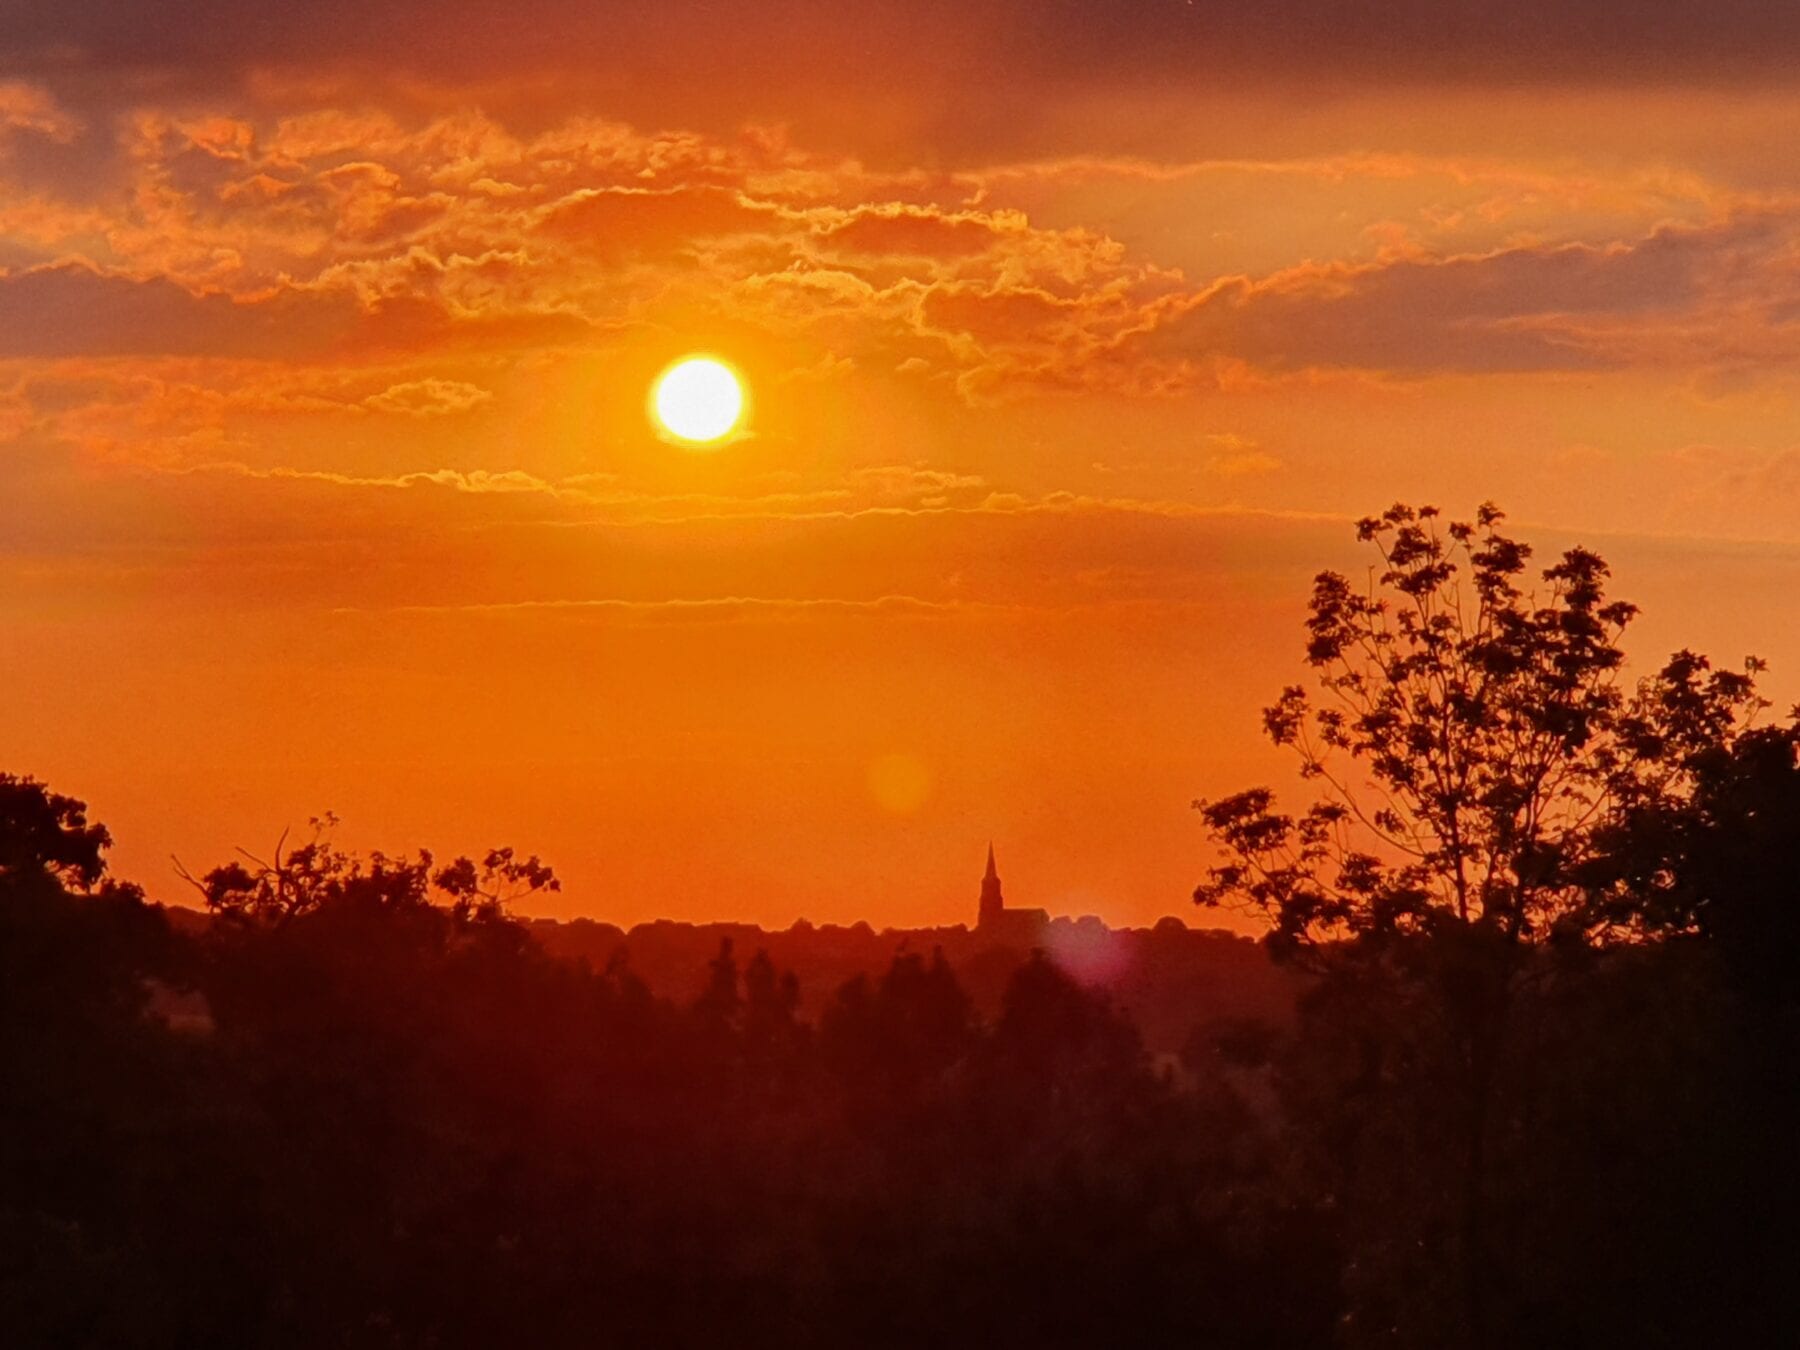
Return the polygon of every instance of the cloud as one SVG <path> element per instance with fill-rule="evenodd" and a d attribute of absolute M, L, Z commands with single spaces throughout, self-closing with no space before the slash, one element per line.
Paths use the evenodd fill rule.
<path fill-rule="evenodd" d="M 0 209 L 0 267 L 0 356 L 34 361 L 195 359 L 224 365 L 184 370 L 161 398 L 165 416 L 89 425 L 110 452 L 164 437 L 184 463 L 244 455 L 243 417 L 407 413 L 422 424 L 480 406 L 513 418 L 524 383 L 471 362 L 520 363 L 561 351 L 624 353 L 673 331 L 727 336 L 784 371 L 837 372 L 846 386 L 900 371 L 918 391 L 970 401 L 1091 392 L 1144 400 L 1343 370 L 1404 377 L 1537 371 L 1607 372 L 1730 363 L 1744 381 L 1792 360 L 1799 346 L 1795 204 L 1681 175 L 1395 155 L 1166 163 L 1094 157 L 967 171 L 865 164 L 807 148 L 786 132 L 645 131 L 616 120 L 579 116 L 521 127 L 478 112 L 269 111 L 249 102 L 194 108 L 140 106 L 119 124 L 116 179 L 71 179 L 62 198 L 31 195 Z M 1377 196 L 1403 184 L 1422 221 L 1474 214 L 1504 222 L 1530 205 L 1532 229 L 1397 224 L 1372 245 L 1360 219 L 1317 237 L 1338 251 L 1265 269 L 1186 275 L 1155 256 L 1179 197 L 1120 238 L 1080 223 L 1097 181 L 1121 185 L 1133 209 L 1178 183 L 1204 196 L 1228 178 L 1237 197 L 1301 187 L 1310 213 L 1321 185 L 1358 185 Z M 1215 476 L 1248 476 L 1267 465 L 1251 459 L 1216 464 Z"/>
<path fill-rule="evenodd" d="M 524 138 L 477 112 L 406 122 L 391 115 L 318 111 L 276 118 L 137 108 L 124 124 L 117 184 L 85 200 L 39 201 L 0 218 L 28 259 L 62 245 L 64 253 L 0 276 L 7 311 L 20 319 L 3 341 L 15 356 L 177 355 L 327 361 L 378 353 L 517 348 L 582 341 L 602 330 L 653 322 L 658 309 L 801 342 L 794 366 L 849 369 L 865 355 L 890 368 L 918 356 L 990 382 L 1004 376 L 1004 347 L 1040 347 L 1090 319 L 1106 325 L 1092 297 L 1120 316 L 1123 291 L 1167 289 L 1173 280 L 1090 230 L 1037 228 L 1022 210 L 967 208 L 973 183 L 960 177 L 874 169 L 802 151 L 778 134 L 644 133 L 617 122 L 576 117 Z"/>
<path fill-rule="evenodd" d="M 1412 376 L 1454 372 L 1597 371 L 1660 363 L 1705 330 L 1742 363 L 1783 361 L 1793 345 L 1780 320 L 1800 292 L 1783 257 L 1798 232 L 1791 205 L 1721 192 L 1679 175 L 1617 175 L 1392 155 L 1168 164 L 1087 157 L 962 174 L 865 165 L 804 149 L 783 133 L 644 132 L 617 121 L 576 116 L 523 135 L 476 111 L 408 120 L 392 112 L 184 113 L 138 108 L 124 129 L 120 190 L 0 215 L 15 249 L 67 252 L 0 276 L 0 304 L 11 318 L 0 351 L 18 357 L 177 355 L 321 362 L 574 346 L 671 321 L 781 350 L 791 369 L 927 371 L 967 400 L 1100 389 L 1143 398 L 1216 385 L 1230 369 L 1266 376 L 1335 368 Z M 1473 214 L 1497 222 L 1524 208 L 1610 231 L 1594 241 L 1511 238 L 1504 226 L 1432 231 L 1391 222 L 1378 255 L 1363 231 L 1339 246 L 1356 254 L 1237 274 L 1189 277 L 1102 231 L 1071 224 L 1057 197 L 1111 175 L 1142 192 L 1222 174 L 1250 193 L 1256 184 L 1406 183 L 1432 221 Z M 1713 223 L 1655 224 L 1672 200 Z M 1432 243 L 1473 238 L 1505 241 L 1459 252 Z M 418 370 L 391 384 L 452 377 Z"/>
<path fill-rule="evenodd" d="M 948 0 L 871 0 L 850 10 L 823 0 L 771 0 L 706 6 L 704 15 L 656 0 L 620 0 L 600 8 L 579 0 L 442 0 L 424 25 L 412 0 L 297 0 L 273 9 L 249 9 L 231 0 L 186 0 L 172 19 L 169 4 L 137 0 L 13 0 L 4 68 L 29 79 L 67 69 L 74 53 L 89 70 L 163 72 L 199 86 L 270 69 L 346 68 L 470 83 L 507 74 L 575 77 L 644 113 L 657 98 L 792 105 L 827 93 L 876 99 L 905 88 L 923 94 L 964 85 L 964 101 L 1014 107 L 1019 84 L 1080 90 L 1129 82 L 1140 87 L 1174 80 L 1255 81 L 1286 74 L 1338 87 L 1402 80 L 1514 85 L 1555 81 L 1791 83 L 1800 58 L 1800 14 L 1765 0 L 1724 0 L 1700 9 L 1682 0 L 1520 0 L 1501 8 L 1480 0 L 1418 0 L 1376 7 L 1347 7 L 1332 0 L 1199 0 L 1173 5 L 1154 0 L 1011 0 L 975 5 Z"/>
<path fill-rule="evenodd" d="M 542 311 L 488 314 L 458 312 L 431 296 L 398 296 L 361 303 L 352 291 L 286 286 L 240 299 L 220 292 L 197 293 L 162 276 L 135 278 L 72 262 L 44 265 L 0 276 L 0 356 L 47 358 L 82 356 L 174 355 L 260 360 L 311 360 L 331 356 L 346 359 L 366 353 L 517 347 L 575 341 L 592 331 L 577 315 Z"/>
<path fill-rule="evenodd" d="M 352 297 L 285 291 L 264 299 L 240 302 L 224 294 L 199 295 L 163 277 L 133 278 L 74 263 L 41 266 L 0 276 L 0 355 L 17 357 L 112 356 L 135 354 L 222 355 L 257 358 L 314 354 L 349 339 L 360 317 Z"/>
<path fill-rule="evenodd" d="M 703 186 L 666 189 L 610 188 L 582 190 L 546 209 L 539 228 L 598 256 L 615 259 L 637 255 L 666 256 L 698 240 L 769 231 L 780 224 L 775 207 L 746 200 L 740 193 L 721 188 Z"/>
<path fill-rule="evenodd" d="M 5 134 L 22 131 L 36 133 L 58 142 L 71 141 L 81 129 L 80 120 L 62 108 L 49 92 L 40 86 L 20 81 L 0 82 L 0 152 L 4 151 Z"/>
<path fill-rule="evenodd" d="M 1207 435 L 1206 441 L 1210 449 L 1203 462 L 1205 472 L 1224 478 L 1239 478 L 1265 475 L 1279 471 L 1283 466 L 1281 460 L 1259 447 L 1255 441 L 1230 433 Z"/>
<path fill-rule="evenodd" d="M 852 254 L 958 258 L 981 254 L 994 245 L 997 233 L 1023 231 L 1027 226 L 1024 214 L 1015 212 L 997 216 L 970 212 L 944 213 L 923 207 L 896 204 L 860 209 L 843 222 L 829 226 L 821 235 L 827 246 Z"/>
<path fill-rule="evenodd" d="M 492 399 L 491 391 L 463 382 L 434 378 L 428 378 L 393 385 L 364 399 L 364 405 L 375 410 L 418 417 L 443 416 L 467 412 Z"/>
<path fill-rule="evenodd" d="M 1666 227 L 1629 243 L 1509 248 L 1482 255 L 1445 258 L 1403 256 L 1369 264 L 1304 265 L 1259 280 L 1232 278 L 1163 307 L 1141 349 L 1156 356 L 1233 357 L 1277 369 L 1340 367 L 1405 374 L 1602 369 L 1626 364 L 1631 353 L 1607 341 L 1611 325 L 1641 325 L 1660 316 L 1712 314 L 1742 321 L 1741 301 L 1766 306 L 1793 292 L 1795 279 L 1778 268 L 1778 258 L 1796 237 L 1795 221 L 1758 214 L 1703 227 Z"/>

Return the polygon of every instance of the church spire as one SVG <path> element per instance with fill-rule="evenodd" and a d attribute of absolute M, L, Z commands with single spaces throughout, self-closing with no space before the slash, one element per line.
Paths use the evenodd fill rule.
<path fill-rule="evenodd" d="M 1000 880 L 997 871 L 993 847 L 990 840 L 985 873 L 982 881 L 978 914 L 978 928 L 991 929 L 1002 921 L 1005 909 Z"/>

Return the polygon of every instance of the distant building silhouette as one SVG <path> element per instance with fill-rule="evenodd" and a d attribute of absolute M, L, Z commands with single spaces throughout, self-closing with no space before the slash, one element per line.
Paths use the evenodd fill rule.
<path fill-rule="evenodd" d="M 980 935 L 1001 941 L 1034 944 L 1040 941 L 1049 923 L 1047 910 L 1010 908 L 1005 904 L 993 848 L 990 841 L 985 872 L 982 880 L 976 929 Z"/>

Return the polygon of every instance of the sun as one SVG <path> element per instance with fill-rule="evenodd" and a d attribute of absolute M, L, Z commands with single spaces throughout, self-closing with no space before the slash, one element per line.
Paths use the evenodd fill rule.
<path fill-rule="evenodd" d="M 653 419 L 663 430 L 679 441 L 695 444 L 718 442 L 736 429 L 742 420 L 746 401 L 743 383 L 732 368 L 713 356 L 692 355 L 676 361 L 661 374 L 652 387 L 650 403 Z"/>

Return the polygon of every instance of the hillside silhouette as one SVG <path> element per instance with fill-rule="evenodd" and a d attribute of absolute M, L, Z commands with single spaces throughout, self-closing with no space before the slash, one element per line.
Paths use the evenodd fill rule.
<path fill-rule="evenodd" d="M 1170 923 L 1122 933 L 1008 906 L 991 853 L 971 925 L 928 930 L 517 921 L 512 906 L 559 884 L 550 865 L 499 847 L 475 859 L 343 852 L 326 817 L 273 851 L 187 875 L 205 912 L 165 906 L 106 870 L 110 834 L 79 801 L 30 778 L 0 775 L 0 1336 L 7 1346 L 177 1347 L 812 1346 L 1687 1346 L 1784 1344 L 1793 1326 L 1800 1074 L 1800 720 L 1768 717 L 1755 677 L 1682 651 L 1642 680 L 1626 679 L 1620 637 L 1636 611 L 1607 597 L 1604 560 L 1578 549 L 1538 572 L 1491 507 L 1466 524 L 1399 506 L 1359 527 L 1376 556 L 1367 591 L 1321 573 L 1306 633 L 1316 692 L 1290 687 L 1265 716 L 1317 797 L 1297 811 L 1260 786 L 1197 806 L 1216 850 L 1195 898 L 1262 918 L 1264 943 Z"/>

